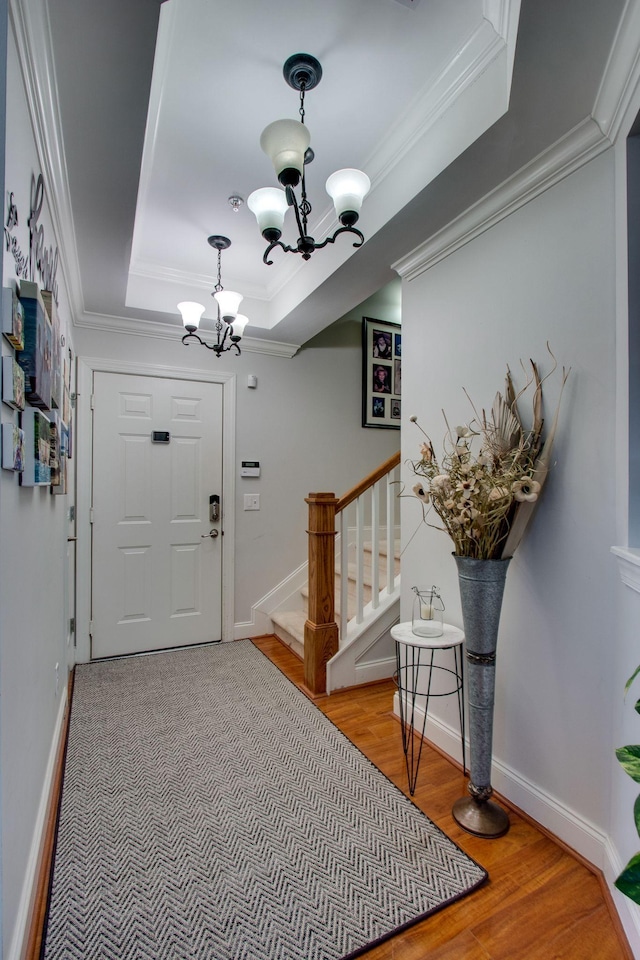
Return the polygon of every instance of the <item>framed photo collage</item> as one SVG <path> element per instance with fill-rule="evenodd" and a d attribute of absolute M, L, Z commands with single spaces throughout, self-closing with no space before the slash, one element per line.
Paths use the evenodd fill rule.
<path fill-rule="evenodd" d="M 401 357 L 402 335 L 400 325 L 363 317 L 363 384 L 362 407 L 362 427 L 400 429 L 401 413 Z"/>

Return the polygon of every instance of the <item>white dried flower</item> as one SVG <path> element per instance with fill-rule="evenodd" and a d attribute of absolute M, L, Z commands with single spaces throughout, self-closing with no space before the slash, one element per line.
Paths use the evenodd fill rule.
<path fill-rule="evenodd" d="M 511 489 L 515 500 L 519 502 L 536 502 L 541 487 L 540 483 L 529 477 L 523 477 L 513 482 Z"/>
<path fill-rule="evenodd" d="M 420 499 L 424 502 L 429 502 L 429 496 L 428 492 L 424 488 L 424 486 L 420 483 L 416 483 L 412 489 L 414 494 Z"/>

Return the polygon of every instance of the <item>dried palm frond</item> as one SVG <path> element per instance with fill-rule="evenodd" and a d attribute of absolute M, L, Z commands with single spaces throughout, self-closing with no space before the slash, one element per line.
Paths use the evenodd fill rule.
<path fill-rule="evenodd" d="M 511 556 L 520 542 L 533 513 L 540 492 L 548 474 L 562 395 L 569 371 L 564 370 L 560 393 L 550 433 L 543 444 L 544 427 L 542 386 L 549 375 L 541 377 L 536 363 L 530 360 L 530 369 L 521 364 L 526 377 L 526 386 L 517 393 L 508 367 L 504 393 L 497 393 L 489 415 L 483 410 L 479 413 L 465 388 L 475 418 L 467 426 L 450 427 L 446 414 L 442 411 L 447 430 L 442 457 L 437 459 L 429 436 L 423 432 L 427 443 L 421 443 L 421 460 L 412 464 L 414 472 L 425 481 L 419 485 L 419 495 L 425 515 L 433 509 L 452 539 L 457 555 L 487 560 Z M 517 402 L 529 388 L 533 388 L 531 429 L 524 428 Z M 480 452 L 475 455 L 472 448 L 476 436 L 480 443 Z M 558 365 L 547 343 L 547 348 L 553 360 L 552 374 Z"/>
<path fill-rule="evenodd" d="M 539 483 L 542 489 L 549 471 L 552 450 L 556 432 L 561 401 L 564 388 L 570 372 L 570 367 L 567 371 L 563 367 L 563 375 L 557 404 L 551 428 L 540 453 L 536 460 L 532 478 Z M 511 557 L 521 540 L 531 518 L 538 501 L 533 502 L 524 502 L 519 504 L 508 535 L 505 541 L 502 553 L 502 558 Z M 536 391 L 541 388 L 541 380 Z"/>
<path fill-rule="evenodd" d="M 484 428 L 495 451 L 499 456 L 518 446 L 522 435 L 522 427 L 518 418 L 500 393 L 497 393 L 492 407 L 492 420 L 490 424 L 485 419 Z"/>

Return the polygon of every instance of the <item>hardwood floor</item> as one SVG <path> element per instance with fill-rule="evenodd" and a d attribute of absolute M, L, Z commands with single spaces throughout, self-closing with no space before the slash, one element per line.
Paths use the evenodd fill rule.
<path fill-rule="evenodd" d="M 601 877 L 517 811 L 510 810 L 511 829 L 504 837 L 494 840 L 477 839 L 460 829 L 451 816 L 452 803 L 467 790 L 460 768 L 425 743 L 414 801 L 449 837 L 490 872 L 490 882 L 475 893 L 366 953 L 367 960 L 562 960 L 634 960 Z M 317 705 L 399 788 L 408 793 L 399 725 L 392 712 L 393 684 L 389 681 L 313 699 Z M 275 637 L 261 637 L 252 641 L 295 683 L 304 690 L 302 661 Z"/>

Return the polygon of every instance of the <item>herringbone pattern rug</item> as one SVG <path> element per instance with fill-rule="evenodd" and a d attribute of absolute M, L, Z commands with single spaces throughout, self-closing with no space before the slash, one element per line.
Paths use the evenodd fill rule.
<path fill-rule="evenodd" d="M 358 751 L 356 747 L 248 641 L 79 666 L 77 670 L 44 960 L 123 960 L 335 960 L 356 955 L 376 941 L 463 896 L 486 880 L 486 872 L 462 852 Z"/>

